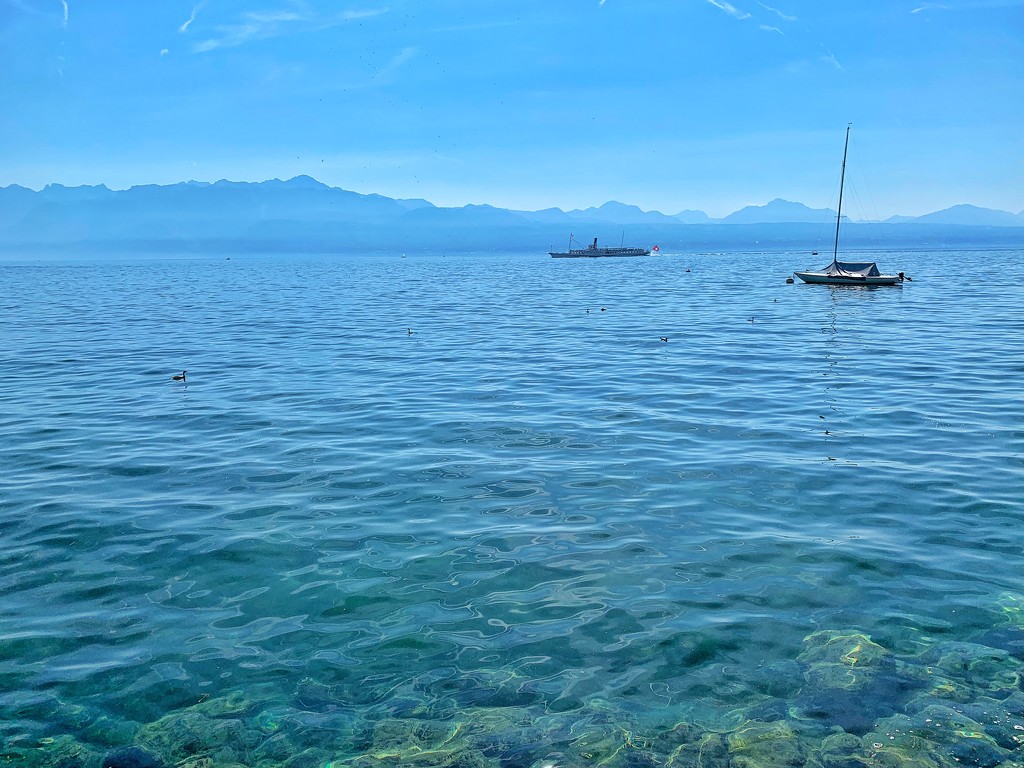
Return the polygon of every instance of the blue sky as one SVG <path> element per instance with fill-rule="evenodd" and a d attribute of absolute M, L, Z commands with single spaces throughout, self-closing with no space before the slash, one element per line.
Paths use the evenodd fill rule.
<path fill-rule="evenodd" d="M 0 0 L 0 185 L 105 184 L 113 188 L 188 180 L 261 180 L 307 174 L 333 186 L 397 197 L 422 197 L 442 206 L 487 203 L 511 208 L 584 207 L 614 200 L 668 213 L 697 208 L 715 216 L 780 197 L 818 207 L 833 205 L 845 126 L 853 122 L 849 179 L 864 216 L 919 215 L 962 202 L 1017 212 L 1024 207 L 1024 0 L 479 0 L 144 0 Z"/>

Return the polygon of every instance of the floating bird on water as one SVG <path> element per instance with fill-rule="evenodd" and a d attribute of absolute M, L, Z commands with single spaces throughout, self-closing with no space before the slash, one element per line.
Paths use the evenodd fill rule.
<path fill-rule="evenodd" d="M 668 337 L 663 336 L 659 338 L 662 342 L 666 342 L 668 341 Z"/>
<path fill-rule="evenodd" d="M 186 375 L 187 371 L 183 370 L 181 374 L 176 374 L 172 376 L 172 380 L 179 381 L 186 381 Z"/>
<path fill-rule="evenodd" d="M 411 328 L 407 328 L 407 335 L 412 335 L 415 333 Z"/>

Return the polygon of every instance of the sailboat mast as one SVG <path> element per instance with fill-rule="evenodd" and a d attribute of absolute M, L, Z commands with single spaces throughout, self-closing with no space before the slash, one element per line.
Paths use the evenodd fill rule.
<path fill-rule="evenodd" d="M 834 244 L 834 252 L 833 265 L 837 262 L 838 245 L 841 217 L 843 193 L 845 177 L 845 170 L 847 158 L 848 143 L 851 124 L 848 124 L 844 146 L 844 151 L 841 174 L 841 179 L 838 204 L 836 230 Z"/>

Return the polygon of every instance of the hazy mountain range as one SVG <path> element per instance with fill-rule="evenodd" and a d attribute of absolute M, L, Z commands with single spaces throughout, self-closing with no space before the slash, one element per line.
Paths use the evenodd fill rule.
<path fill-rule="evenodd" d="M 582 210 L 518 211 L 477 204 L 445 209 L 420 199 L 396 199 L 329 187 L 306 175 L 286 181 L 275 180 L 253 183 L 223 181 L 136 186 L 126 190 L 112 190 L 102 185 L 73 187 L 52 184 L 37 192 L 17 185 L 0 188 L 0 248 L 7 251 L 78 247 L 219 250 L 478 249 L 542 249 L 565 245 L 571 232 L 586 243 L 596 236 L 607 242 L 649 245 L 658 241 L 664 247 L 763 246 L 815 248 L 829 242 L 836 212 L 778 199 L 762 206 L 749 206 L 717 220 L 691 209 L 670 215 L 616 202 Z M 1024 214 L 960 205 L 920 217 L 893 217 L 883 222 L 845 224 L 843 241 L 853 245 L 870 238 L 900 243 L 1024 243 Z"/>

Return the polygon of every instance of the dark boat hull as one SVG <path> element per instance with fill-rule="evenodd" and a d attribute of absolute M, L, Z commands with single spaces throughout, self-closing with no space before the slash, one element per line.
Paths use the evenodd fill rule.
<path fill-rule="evenodd" d="M 554 258 L 590 258 L 643 256 L 650 255 L 650 250 L 639 248 L 591 248 L 572 250 L 565 252 L 549 252 L 549 255 Z"/>
<path fill-rule="evenodd" d="M 841 285 L 893 286 L 899 286 L 903 283 L 898 276 L 892 275 L 862 276 L 829 274 L 824 272 L 795 272 L 793 273 L 805 283 L 814 284 Z"/>

